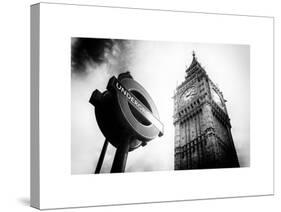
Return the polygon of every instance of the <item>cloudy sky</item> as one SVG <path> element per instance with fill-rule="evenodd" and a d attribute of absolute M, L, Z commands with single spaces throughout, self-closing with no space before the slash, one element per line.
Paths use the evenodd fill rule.
<path fill-rule="evenodd" d="M 214 44 L 205 44 L 178 42 L 149 41 L 85 39 L 81 40 L 72 37 L 71 98 L 71 166 L 72 174 L 89 174 L 94 172 L 101 149 L 105 138 L 100 131 L 95 119 L 94 108 L 88 101 L 93 91 L 97 89 L 103 92 L 111 75 L 118 76 L 120 72 L 130 71 L 135 80 L 139 82 L 149 93 L 157 106 L 161 120 L 165 127 L 165 135 L 150 141 L 147 146 L 139 148 L 129 154 L 126 167 L 126 171 L 174 170 L 174 140 L 173 111 L 173 101 L 172 96 L 177 85 L 184 81 L 185 71 L 192 61 L 192 51 L 195 51 L 197 59 L 205 69 L 212 81 L 217 84 L 227 101 L 227 107 L 232 126 L 232 133 L 239 160 L 241 166 L 250 166 L 250 160 L 250 77 L 250 47 L 246 45 Z M 109 144 L 101 172 L 109 174 L 116 149 Z"/>

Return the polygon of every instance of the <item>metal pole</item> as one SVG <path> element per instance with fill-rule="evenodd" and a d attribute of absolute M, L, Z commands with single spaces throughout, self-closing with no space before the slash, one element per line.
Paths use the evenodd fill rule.
<path fill-rule="evenodd" d="M 99 158 L 98 163 L 95 170 L 95 174 L 99 174 L 101 169 L 104 158 L 107 148 L 108 144 L 108 140 L 106 138 L 104 144 L 105 145 L 103 145 L 101 153 Z"/>
<path fill-rule="evenodd" d="M 120 144 L 117 148 L 114 159 L 113 164 L 111 169 L 111 173 L 121 173 L 125 171 L 125 168 L 128 154 L 130 143 L 130 138 L 127 138 L 123 139 L 123 142 L 120 142 Z"/>

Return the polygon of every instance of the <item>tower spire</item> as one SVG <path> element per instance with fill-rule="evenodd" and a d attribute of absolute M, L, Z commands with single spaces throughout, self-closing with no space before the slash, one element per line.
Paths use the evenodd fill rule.
<path fill-rule="evenodd" d="M 195 58 L 195 51 L 193 49 L 192 54 L 193 58 Z"/>
<path fill-rule="evenodd" d="M 189 67 L 186 69 L 186 73 L 188 74 L 188 72 L 199 65 L 199 64 L 196 57 L 195 52 L 193 49 L 192 54 L 193 58 L 191 63 Z"/>

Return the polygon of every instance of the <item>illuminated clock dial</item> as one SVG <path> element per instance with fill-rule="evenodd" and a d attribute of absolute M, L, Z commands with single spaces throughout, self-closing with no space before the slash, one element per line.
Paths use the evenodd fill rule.
<path fill-rule="evenodd" d="M 190 101 L 195 94 L 196 94 L 196 90 L 194 86 L 189 88 L 182 94 L 181 99 L 181 103 L 182 105 L 185 104 Z"/>

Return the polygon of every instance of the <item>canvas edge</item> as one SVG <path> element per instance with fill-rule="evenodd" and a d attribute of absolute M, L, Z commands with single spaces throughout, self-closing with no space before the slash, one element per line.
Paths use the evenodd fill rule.
<path fill-rule="evenodd" d="M 30 10 L 30 72 L 30 206 L 35 208 L 40 209 L 40 166 L 39 129 L 39 79 L 40 57 L 40 3 L 35 5 L 31 5 Z"/>

